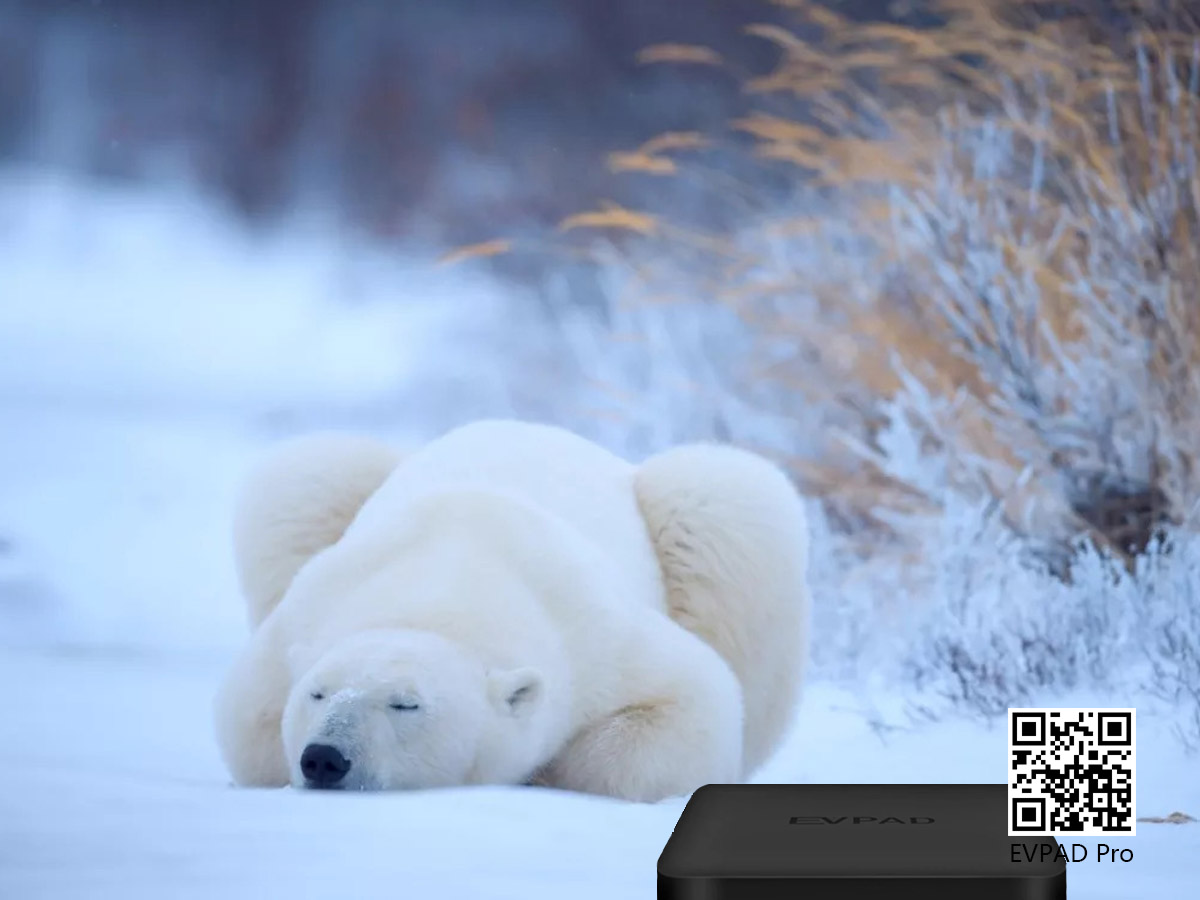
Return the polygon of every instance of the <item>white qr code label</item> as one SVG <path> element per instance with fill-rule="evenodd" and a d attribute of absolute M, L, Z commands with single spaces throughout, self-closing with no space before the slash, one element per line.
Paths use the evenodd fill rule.
<path fill-rule="evenodd" d="M 1136 835 L 1135 733 L 1137 720 L 1133 708 L 1010 709 L 1008 726 L 1009 770 L 1009 837 L 1069 835 L 1081 836 Z"/>

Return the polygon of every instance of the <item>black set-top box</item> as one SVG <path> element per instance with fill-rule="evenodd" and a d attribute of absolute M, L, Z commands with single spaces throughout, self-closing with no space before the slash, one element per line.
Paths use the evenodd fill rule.
<path fill-rule="evenodd" d="M 979 785 L 707 785 L 691 796 L 657 864 L 659 900 L 941 900 L 1063 900 L 1066 896 L 1066 863 L 1052 837 L 1009 838 L 1007 788 L 1004 784 Z"/>

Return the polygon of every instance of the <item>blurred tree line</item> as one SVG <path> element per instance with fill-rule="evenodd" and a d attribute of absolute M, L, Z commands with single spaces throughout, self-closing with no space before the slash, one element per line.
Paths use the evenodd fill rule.
<path fill-rule="evenodd" d="M 759 0 L 111 0 L 0 0 L 0 162 L 41 164 L 120 180 L 187 180 L 215 193 L 246 218 L 266 221 L 309 201 L 335 211 L 345 222 L 388 240 L 416 235 L 456 243 L 562 217 L 603 196 L 619 200 L 622 188 L 604 173 L 603 155 L 669 129 L 706 129 L 742 109 L 737 79 L 711 67 L 639 66 L 636 51 L 651 43 L 672 42 L 714 45 L 735 66 L 752 71 L 770 64 L 768 45 L 741 37 L 744 22 L 777 20 L 786 11 Z M 843 5 L 858 16 L 905 14 L 912 4 L 861 0 Z"/>

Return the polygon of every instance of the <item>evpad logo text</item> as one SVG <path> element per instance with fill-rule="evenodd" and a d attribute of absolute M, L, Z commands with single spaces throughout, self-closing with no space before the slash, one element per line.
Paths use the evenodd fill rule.
<path fill-rule="evenodd" d="M 903 818 L 891 816 L 882 818 L 868 816 L 842 817 L 829 817 L 799 816 L 790 818 L 790 825 L 831 825 L 848 824 L 852 825 L 873 824 L 883 825 L 890 824 L 896 824 L 923 825 L 932 824 L 935 820 L 929 817 L 907 817 Z"/>

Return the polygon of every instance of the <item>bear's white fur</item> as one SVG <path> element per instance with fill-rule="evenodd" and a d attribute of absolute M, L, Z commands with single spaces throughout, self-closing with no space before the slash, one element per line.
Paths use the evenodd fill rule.
<path fill-rule="evenodd" d="M 325 434 L 291 441 L 274 451 L 249 475 L 235 515 L 235 557 L 254 633 L 223 682 L 216 701 L 217 742 L 236 783 L 256 786 L 321 785 L 319 753 L 335 753 L 337 788 L 379 789 L 529 782 L 646 802 L 691 792 L 703 784 L 741 781 L 770 755 L 792 722 L 808 645 L 807 530 L 801 501 L 787 478 L 764 458 L 732 447 L 698 444 L 668 450 L 636 466 L 563 429 L 520 422 L 486 420 L 456 429 L 406 457 L 369 439 Z"/>

